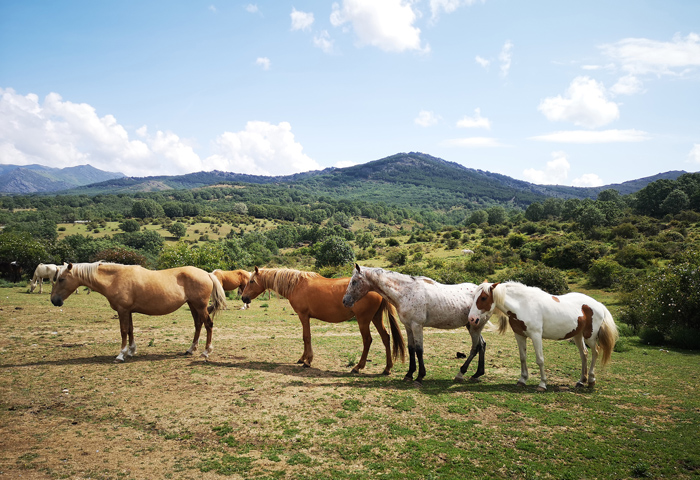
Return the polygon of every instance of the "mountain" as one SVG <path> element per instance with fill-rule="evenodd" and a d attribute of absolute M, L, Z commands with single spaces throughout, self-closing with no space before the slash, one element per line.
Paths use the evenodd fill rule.
<path fill-rule="evenodd" d="M 497 203 L 524 206 L 547 197 L 568 198 L 596 198 L 599 192 L 611 188 L 617 189 L 622 194 L 634 193 L 648 184 L 661 178 L 676 179 L 685 172 L 673 171 L 618 184 L 592 188 L 573 187 L 557 185 L 539 185 L 515 179 L 504 175 L 470 168 L 422 153 L 412 152 L 398 154 L 347 168 L 330 168 L 285 176 L 260 176 L 218 171 L 204 172 L 173 176 L 130 177 L 97 170 L 89 166 L 84 167 L 113 177 L 78 186 L 74 183 L 60 193 L 73 194 L 113 194 L 200 188 L 231 183 L 269 185 L 286 185 L 319 195 L 411 206 L 428 205 L 438 208 L 448 209 L 455 205 Z M 65 171 L 71 169 L 48 169 L 44 166 L 22 167 L 24 178 L 33 173 L 43 175 L 45 181 L 49 181 L 50 173 L 62 172 L 61 178 L 54 176 L 50 188 L 43 191 L 56 192 L 58 185 L 68 183 Z M 0 166 L 0 191 L 13 191 L 3 189 L 2 180 L 19 169 L 5 171 L 7 166 Z M 35 191 L 40 191 L 37 178 L 33 176 Z"/>
<path fill-rule="evenodd" d="M 88 164 L 79 166 L 59 169 L 37 165 L 20 166 L 14 165 L 0 165 L 0 193 L 21 194 L 55 192 L 116 178 L 123 177 L 121 173 L 106 172 L 95 168 Z"/>

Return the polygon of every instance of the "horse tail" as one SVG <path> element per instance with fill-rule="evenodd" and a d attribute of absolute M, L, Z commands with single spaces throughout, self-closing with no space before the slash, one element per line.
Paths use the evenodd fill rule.
<path fill-rule="evenodd" d="M 389 321 L 393 346 L 393 359 L 395 360 L 400 357 L 402 363 L 405 362 L 406 348 L 404 339 L 400 328 L 398 324 L 396 308 L 383 297 L 380 305 L 380 309 L 382 313 L 387 315 Z"/>
<path fill-rule="evenodd" d="M 212 308 L 209 315 L 213 318 L 218 312 L 218 311 L 226 309 L 227 306 L 226 301 L 226 295 L 221 283 L 217 277 L 217 276 L 212 273 L 208 273 L 213 283 L 213 287 L 211 295 Z"/>
<path fill-rule="evenodd" d="M 601 363 L 602 367 L 610 361 L 612 352 L 619 337 L 619 332 L 613 318 L 608 309 L 604 307 L 604 318 L 598 332 L 597 342 L 602 351 Z"/>

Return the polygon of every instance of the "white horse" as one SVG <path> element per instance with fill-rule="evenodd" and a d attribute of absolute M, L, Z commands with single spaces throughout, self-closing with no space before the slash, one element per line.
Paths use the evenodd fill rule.
<path fill-rule="evenodd" d="M 579 350 L 582 364 L 581 377 L 575 387 L 583 387 L 587 381 L 590 388 L 595 385 L 595 364 L 599 353 L 598 346 L 602 351 L 602 365 L 608 363 L 619 334 L 611 314 L 603 304 L 586 295 L 579 293 L 570 293 L 559 296 L 551 295 L 535 287 L 529 287 L 517 282 L 491 283 L 483 282 L 476 291 L 469 316 L 470 320 L 478 321 L 483 313 L 496 313 L 500 321 L 499 332 L 504 333 L 509 323 L 514 333 L 518 344 L 521 366 L 521 376 L 516 385 L 524 387 L 529 376 L 526 361 L 526 342 L 529 337 L 532 341 L 541 378 L 537 391 L 546 391 L 546 378 L 542 345 L 542 339 L 573 339 Z M 587 346 L 592 349 L 591 368 L 587 369 Z"/>
<path fill-rule="evenodd" d="M 477 285 L 469 283 L 454 285 L 445 285 L 426 277 L 415 277 L 377 268 L 361 267 L 357 264 L 343 299 L 343 304 L 349 308 L 370 291 L 375 291 L 396 307 L 401 321 L 404 325 L 407 335 L 410 358 L 409 370 L 403 380 L 411 381 L 416 370 L 416 356 L 418 360 L 418 375 L 415 382 L 419 387 L 426 373 L 423 358 L 423 327 L 430 327 L 444 329 L 453 329 L 466 326 L 472 339 L 472 346 L 470 354 L 454 380 L 461 381 L 475 355 L 479 353 L 479 362 L 477 371 L 470 379 L 475 380 L 484 374 L 484 357 L 486 345 L 481 333 L 491 314 L 485 313 L 479 321 L 469 322 L 469 313 Z"/>
<path fill-rule="evenodd" d="M 39 286 L 39 293 L 41 294 L 43 290 L 43 280 L 48 278 L 52 286 L 54 282 L 54 278 L 58 270 L 57 266 L 53 264 L 46 264 L 40 263 L 36 268 L 32 278 L 30 282 L 30 293 L 34 291 L 38 282 Z"/>

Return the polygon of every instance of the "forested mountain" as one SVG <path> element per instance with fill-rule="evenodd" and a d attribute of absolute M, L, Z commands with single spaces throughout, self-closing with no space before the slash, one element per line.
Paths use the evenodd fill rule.
<path fill-rule="evenodd" d="M 19 166 L 15 165 L 0 165 L 0 192 L 14 194 L 24 194 L 44 192 L 53 192 L 65 190 L 79 186 L 87 185 L 125 176 L 120 173 L 102 171 L 89 165 L 84 165 L 59 169 L 38 165 Z"/>
<path fill-rule="evenodd" d="M 347 199 L 410 206 L 429 206 L 439 208 L 449 208 L 454 205 L 502 204 L 523 207 L 547 197 L 564 198 L 595 198 L 601 191 L 612 188 L 623 194 L 633 193 L 659 178 L 674 180 L 685 172 L 675 171 L 618 184 L 592 188 L 582 188 L 553 185 L 537 185 L 499 174 L 470 168 L 421 153 L 412 152 L 399 154 L 347 168 L 330 168 L 285 176 L 260 176 L 218 171 L 204 172 L 173 176 L 130 177 L 100 171 L 89 166 L 58 169 L 36 166 L 26 167 L 0 166 L 0 192 L 18 193 L 51 192 L 62 190 L 60 194 L 108 194 L 150 192 L 199 188 L 207 186 L 232 183 L 289 185 L 309 193 Z"/>

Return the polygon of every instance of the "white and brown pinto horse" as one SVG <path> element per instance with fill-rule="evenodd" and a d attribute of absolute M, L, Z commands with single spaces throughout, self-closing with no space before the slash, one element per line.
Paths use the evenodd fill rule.
<path fill-rule="evenodd" d="M 256 267 L 244 291 L 242 301 L 249 303 L 266 290 L 270 289 L 287 299 L 302 323 L 304 350 L 302 356 L 297 363 L 309 368 L 314 356 L 311 341 L 310 318 L 332 323 L 340 323 L 355 317 L 363 340 L 363 350 L 360 360 L 351 371 L 356 374 L 365 367 L 372 338 L 370 332 L 370 323 L 374 324 L 384 344 L 386 355 L 386 364 L 383 374 L 389 375 L 393 366 L 393 360 L 399 358 L 403 361 L 405 354 L 405 344 L 396 317 L 396 309 L 379 295 L 375 294 L 369 295 L 351 307 L 344 307 L 343 296 L 351 278 L 326 278 L 317 273 L 291 269 L 261 268 Z M 390 337 L 383 322 L 384 315 L 388 316 L 393 342 L 393 355 L 390 347 Z"/>
<path fill-rule="evenodd" d="M 38 282 L 39 288 L 39 294 L 43 293 L 43 280 L 48 279 L 53 287 L 55 277 L 59 267 L 54 264 L 46 264 L 40 263 L 36 268 L 34 272 L 33 276 L 30 282 L 30 293 L 34 291 Z"/>
<path fill-rule="evenodd" d="M 546 379 L 542 339 L 573 339 L 579 350 L 582 364 L 580 378 L 576 386 L 583 387 L 587 381 L 590 388 L 595 385 L 595 366 L 599 353 L 598 348 L 602 351 L 601 365 L 608 363 L 619 335 L 614 321 L 608 309 L 601 303 L 586 295 L 579 293 L 570 293 L 559 296 L 551 295 L 535 287 L 530 287 L 517 282 L 493 283 L 484 282 L 477 289 L 469 316 L 470 320 L 476 320 L 485 313 L 496 313 L 500 320 L 499 331 L 503 334 L 509 324 L 514 332 L 518 344 L 521 366 L 521 376 L 516 385 L 524 387 L 529 376 L 526 361 L 526 342 L 528 337 L 532 340 L 537 363 L 540 369 L 540 381 L 538 391 L 546 391 Z M 593 351 L 589 370 L 587 367 L 587 346 Z"/>
<path fill-rule="evenodd" d="M 114 362 L 124 361 L 124 355 L 133 356 L 136 352 L 136 344 L 134 340 L 132 314 L 137 313 L 148 315 L 164 315 L 172 313 L 187 302 L 194 320 L 195 332 L 191 347 L 185 353 L 193 354 L 197 349 L 201 327 L 205 326 L 207 333 L 206 346 L 202 355 L 207 359 L 212 350 L 213 316 L 226 307 L 225 293 L 218 279 L 213 275 L 196 267 L 188 266 L 157 271 L 149 270 L 136 265 L 125 265 L 97 262 L 90 263 L 65 264 L 59 268 L 56 274 L 51 294 L 51 302 L 56 306 L 62 306 L 64 301 L 68 297 L 80 286 L 85 286 L 105 296 L 114 310 L 118 313 L 122 340 L 121 350 Z M 207 306 L 211 297 L 212 305 Z"/>
<path fill-rule="evenodd" d="M 409 369 L 403 380 L 411 381 L 416 370 L 416 357 L 418 361 L 418 375 L 415 382 L 419 387 L 426 373 L 423 358 L 423 328 L 428 327 L 443 329 L 454 329 L 466 326 L 472 339 L 472 347 L 469 355 L 454 380 L 461 382 L 473 358 L 479 353 L 478 369 L 470 379 L 475 380 L 484 374 L 484 359 L 486 344 L 481 333 L 491 314 L 486 312 L 479 321 L 469 323 L 469 315 L 474 292 L 478 285 L 467 283 L 447 286 L 427 277 L 415 277 L 379 268 L 361 267 L 356 264 L 354 272 L 343 299 L 344 306 L 350 307 L 370 292 L 377 292 L 386 300 L 395 306 L 406 331 L 410 358 Z"/>
<path fill-rule="evenodd" d="M 219 269 L 217 269 L 212 272 L 217 278 L 226 292 L 238 289 L 238 293 L 242 296 L 243 292 L 249 281 L 251 273 L 245 270 L 238 269 L 231 271 L 226 271 Z M 243 303 L 241 310 L 247 309 L 249 307 L 249 303 Z"/>

